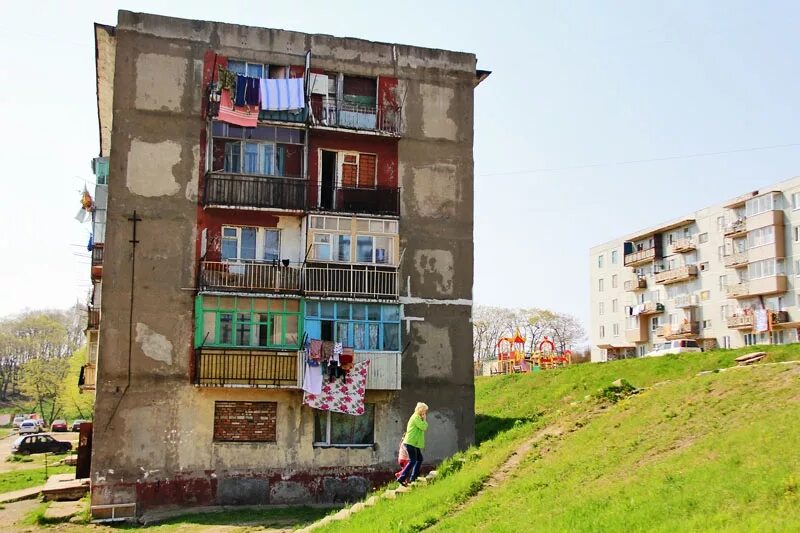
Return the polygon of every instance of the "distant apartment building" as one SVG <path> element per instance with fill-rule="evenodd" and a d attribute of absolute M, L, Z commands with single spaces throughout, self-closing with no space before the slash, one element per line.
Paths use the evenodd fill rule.
<path fill-rule="evenodd" d="M 351 500 L 392 477 L 399 442 L 416 401 L 430 404 L 426 463 L 436 462 L 473 442 L 474 400 L 470 319 L 473 275 L 473 89 L 490 73 L 477 70 L 474 54 L 119 11 L 117 27 L 95 25 L 101 159 L 107 162 L 108 216 L 102 248 L 102 319 L 95 324 L 99 337 L 91 478 L 93 516 L 131 513 L 166 505 L 286 504 Z M 325 383 L 346 382 L 349 364 L 367 368 L 364 390 L 354 391 L 361 415 L 342 414 L 325 403 L 304 403 L 318 343 L 341 350 L 341 371 L 324 376 Z"/>
<path fill-rule="evenodd" d="M 800 177 L 788 180 L 648 229 L 640 231 L 590 249 L 591 313 L 591 342 L 592 362 L 645 355 L 657 345 L 673 340 L 692 339 L 705 348 L 731 348 L 759 344 L 783 344 L 797 342 L 800 317 L 798 298 L 800 267 Z"/>

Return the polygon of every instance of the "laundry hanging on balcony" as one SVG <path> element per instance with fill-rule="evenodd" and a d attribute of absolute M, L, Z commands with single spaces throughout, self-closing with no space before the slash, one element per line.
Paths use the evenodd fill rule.
<path fill-rule="evenodd" d="M 260 90 L 260 103 L 261 109 L 270 111 L 293 110 L 303 109 L 305 105 L 303 78 L 289 78 L 287 79 L 261 79 L 259 84 Z"/>
<path fill-rule="evenodd" d="M 755 311 L 755 332 L 765 332 L 769 330 L 769 320 L 768 311 L 765 309 L 759 309 Z"/>
<path fill-rule="evenodd" d="M 332 383 L 324 383 L 319 394 L 311 393 L 304 390 L 303 403 L 315 409 L 337 412 L 357 416 L 365 413 L 364 400 L 367 376 L 370 360 L 354 364 L 353 370 L 345 375 L 343 379 L 336 380 Z"/>
<path fill-rule="evenodd" d="M 231 97 L 231 91 L 222 89 L 219 106 L 218 120 L 231 124 L 244 127 L 256 127 L 258 119 L 258 105 L 235 106 Z"/>

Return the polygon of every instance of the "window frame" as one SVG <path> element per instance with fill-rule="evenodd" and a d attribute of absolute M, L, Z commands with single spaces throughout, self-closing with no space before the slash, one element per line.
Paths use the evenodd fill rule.
<path fill-rule="evenodd" d="M 220 261 L 222 262 L 235 264 L 240 263 L 269 263 L 281 260 L 281 254 L 282 232 L 280 228 L 255 226 L 221 225 L 220 228 Z M 246 259 L 242 258 L 242 234 L 244 229 L 256 229 L 254 259 Z M 223 254 L 225 240 L 235 239 L 237 248 L 237 258 L 225 258 Z M 267 239 L 270 234 L 277 234 L 277 245 L 276 256 L 267 258 Z M 236 237 L 229 237 L 225 235 L 225 230 L 230 230 L 232 229 L 236 231 Z"/>
<path fill-rule="evenodd" d="M 360 217 L 343 217 L 332 215 L 311 215 L 308 227 L 310 252 L 309 256 L 315 261 L 354 265 L 366 265 L 394 267 L 398 266 L 399 230 L 398 220 L 388 219 L 375 219 Z M 358 238 L 372 238 L 372 248 L 370 261 L 359 261 L 358 250 Z M 317 246 L 324 244 L 317 242 L 317 235 L 330 235 L 332 241 L 328 244 L 331 248 L 330 259 L 319 259 L 317 253 Z M 346 236 L 350 239 L 349 248 L 349 258 L 345 260 L 339 259 L 336 250 L 338 250 L 340 236 Z M 378 248 L 375 243 L 380 237 L 389 240 L 386 249 L 386 261 L 378 262 Z M 371 229 L 375 222 L 383 227 L 380 231 Z M 348 221 L 346 229 L 339 229 L 343 220 Z M 367 229 L 359 227 L 359 223 L 366 223 Z M 326 222 L 334 220 L 338 222 L 329 226 Z"/>
<path fill-rule="evenodd" d="M 402 343 L 402 309 L 400 305 L 383 303 L 335 301 L 325 301 L 324 303 L 331 306 L 331 316 L 323 316 L 321 300 L 307 300 L 305 304 L 304 326 L 306 332 L 316 328 L 318 323 L 321 330 L 323 322 L 332 322 L 333 341 L 340 342 L 345 346 L 351 347 L 357 352 L 379 352 L 396 353 L 401 351 Z M 370 347 L 370 335 L 373 325 L 377 325 L 377 336 L 375 348 Z M 386 345 L 393 337 L 392 333 L 386 329 L 395 329 L 396 346 Z M 362 307 L 363 317 L 357 316 L 354 307 Z M 371 313 L 376 308 L 380 310 L 377 320 Z M 346 318 L 343 312 L 343 306 L 347 308 Z M 359 333 L 363 336 L 360 340 L 356 338 Z M 341 334 L 343 330 L 346 338 L 342 338 Z"/>
<path fill-rule="evenodd" d="M 364 406 L 365 410 L 364 414 L 358 416 L 313 409 L 313 415 L 314 433 L 312 436 L 312 446 L 315 448 L 353 448 L 366 449 L 373 448 L 376 444 L 375 432 L 376 404 L 365 402 Z M 332 420 L 344 417 L 357 418 L 368 414 L 371 416 L 371 424 L 370 433 L 372 442 L 367 444 L 361 443 L 331 443 L 332 425 Z M 317 441 L 317 417 L 324 417 L 324 441 Z"/>

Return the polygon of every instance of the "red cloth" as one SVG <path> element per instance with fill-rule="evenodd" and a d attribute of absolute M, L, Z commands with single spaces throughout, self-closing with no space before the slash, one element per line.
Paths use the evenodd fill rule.
<path fill-rule="evenodd" d="M 234 106 L 231 97 L 230 90 L 222 90 L 221 95 L 218 119 L 227 123 L 244 127 L 256 127 L 258 119 L 258 106 Z"/>
<path fill-rule="evenodd" d="M 353 348 L 349 348 L 345 347 L 342 351 L 340 358 L 340 365 L 343 370 L 348 371 L 352 369 L 354 365 L 354 352 Z"/>

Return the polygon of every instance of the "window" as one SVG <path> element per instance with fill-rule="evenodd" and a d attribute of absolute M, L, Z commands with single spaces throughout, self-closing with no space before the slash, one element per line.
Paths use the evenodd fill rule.
<path fill-rule="evenodd" d="M 261 63 L 255 63 L 239 60 L 228 60 L 228 70 L 229 70 L 239 75 L 257 78 L 264 78 L 265 65 Z"/>
<path fill-rule="evenodd" d="M 598 308 L 599 314 L 600 316 L 604 315 L 604 302 L 599 302 Z"/>
<path fill-rule="evenodd" d="M 780 199 L 779 197 L 780 193 L 770 193 L 752 198 L 746 202 L 745 211 L 747 217 L 751 217 L 758 214 L 780 208 Z"/>
<path fill-rule="evenodd" d="M 723 336 L 722 338 L 721 347 L 724 349 L 730 349 L 731 347 L 731 343 L 730 336 Z"/>
<path fill-rule="evenodd" d="M 716 220 L 717 224 L 717 228 L 719 233 L 723 233 L 726 227 L 726 221 L 724 216 L 718 216 Z"/>
<path fill-rule="evenodd" d="M 311 257 L 315 260 L 351 263 L 352 262 L 385 265 L 395 265 L 397 260 L 396 251 L 398 243 L 398 223 L 394 220 L 381 220 L 328 216 L 311 216 L 310 229 L 312 248 Z"/>
<path fill-rule="evenodd" d="M 712 322 L 709 318 L 709 320 L 704 320 L 702 321 L 702 325 L 703 329 L 708 329 L 712 327 Z"/>
<path fill-rule="evenodd" d="M 614 313 L 618 312 L 618 301 L 617 299 L 613 299 L 612 302 L 612 312 Z"/>
<path fill-rule="evenodd" d="M 660 317 L 656 316 L 651 318 L 651 331 L 656 331 L 656 330 L 659 326 L 659 318 Z"/>
<path fill-rule="evenodd" d="M 265 349 L 299 349 L 303 331 L 301 300 L 294 299 L 276 299 L 202 295 L 196 298 L 196 314 L 195 347 L 235 347 Z"/>
<path fill-rule="evenodd" d="M 604 290 L 604 281 L 602 278 L 598 280 L 598 290 L 599 292 L 603 292 Z"/>
<path fill-rule="evenodd" d="M 267 228 L 223 226 L 221 230 L 221 261 L 276 261 L 280 259 L 280 230 Z"/>
<path fill-rule="evenodd" d="M 785 344 L 785 336 L 783 330 L 776 330 L 770 332 L 769 337 L 770 335 L 770 344 L 776 345 Z"/>
<path fill-rule="evenodd" d="M 707 232 L 703 233 L 701 233 L 698 237 L 698 242 L 701 244 L 703 244 L 707 242 L 709 237 Z"/>
<path fill-rule="evenodd" d="M 618 323 L 614 323 L 612 326 L 612 330 L 614 338 L 619 336 L 619 325 Z"/>
<path fill-rule="evenodd" d="M 704 290 L 700 292 L 700 301 L 706 301 L 710 299 L 710 290 Z"/>
<path fill-rule="evenodd" d="M 605 329 L 603 325 L 602 324 L 599 328 L 599 336 L 601 339 L 605 337 Z"/>
<path fill-rule="evenodd" d="M 795 192 L 797 193 L 792 193 L 791 197 L 792 201 L 792 206 L 794 210 L 800 209 L 800 192 Z"/>
<path fill-rule="evenodd" d="M 800 226 L 794 226 L 793 230 L 794 234 L 794 242 L 800 242 Z"/>
<path fill-rule="evenodd" d="M 604 255 L 602 254 L 597 257 L 598 268 L 603 268 L 604 266 Z"/>
<path fill-rule="evenodd" d="M 783 274 L 783 262 L 774 258 L 753 262 L 748 264 L 747 273 L 747 279 L 751 280 Z"/>
<path fill-rule="evenodd" d="M 730 314 L 729 311 L 729 307 L 726 303 L 726 305 L 722 305 L 720 308 L 720 317 L 723 321 L 727 319 Z"/>
<path fill-rule="evenodd" d="M 304 130 L 266 126 L 261 126 L 254 128 L 244 128 L 221 122 L 213 122 L 212 127 L 212 153 L 209 159 L 212 172 L 216 172 L 271 176 L 302 177 Z"/>
<path fill-rule="evenodd" d="M 618 286 L 618 277 L 615 273 L 611 278 L 611 287 L 613 288 L 617 288 Z"/>
<path fill-rule="evenodd" d="M 757 335 L 752 333 L 749 333 L 744 335 L 744 342 L 745 346 L 751 346 L 757 344 Z"/>
<path fill-rule="evenodd" d="M 774 226 L 768 226 L 760 228 L 747 232 L 747 247 L 752 248 L 764 245 L 775 243 L 775 237 Z"/>
<path fill-rule="evenodd" d="M 639 357 L 643 357 L 645 355 L 647 346 L 645 345 L 641 345 L 637 347 L 637 352 Z"/>
<path fill-rule="evenodd" d="M 728 284 L 727 279 L 727 275 L 722 275 L 720 276 L 719 277 L 719 289 L 724 292 L 727 288 Z"/>
<path fill-rule="evenodd" d="M 305 330 L 310 338 L 341 342 L 345 346 L 352 347 L 358 351 L 400 351 L 400 308 L 396 305 L 390 305 L 321 301 L 306 301 Z"/>
<path fill-rule="evenodd" d="M 340 446 L 365 447 L 374 445 L 374 425 L 375 411 L 374 404 L 365 404 L 365 413 L 359 416 L 354 416 L 335 412 L 314 410 L 314 446 Z"/>
<path fill-rule="evenodd" d="M 618 262 L 618 251 L 616 250 L 612 250 L 611 253 L 611 264 L 617 264 Z"/>
<path fill-rule="evenodd" d="M 709 266 L 709 263 L 707 262 L 703 262 L 699 264 L 699 269 L 700 271 L 704 271 L 708 270 Z"/>
<path fill-rule="evenodd" d="M 640 327 L 639 316 L 627 316 L 626 319 L 626 329 L 629 330 L 635 330 L 639 328 Z"/>
<path fill-rule="evenodd" d="M 800 259 L 796 260 L 795 259 L 794 266 L 795 271 L 794 269 L 795 276 L 800 276 Z"/>

